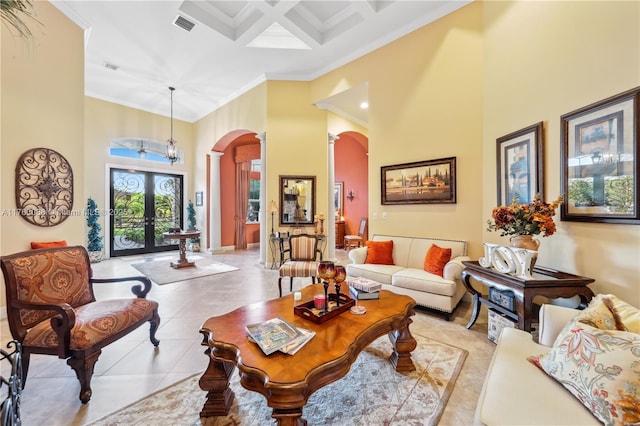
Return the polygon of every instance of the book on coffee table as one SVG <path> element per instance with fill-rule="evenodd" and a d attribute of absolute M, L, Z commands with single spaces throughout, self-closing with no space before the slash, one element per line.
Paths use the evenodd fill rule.
<path fill-rule="evenodd" d="M 284 348 L 289 353 L 294 350 L 296 351 L 314 335 L 309 336 L 309 333 L 304 333 L 299 329 L 278 316 L 262 323 L 250 324 L 245 326 L 246 331 L 250 341 L 256 343 L 267 356 Z"/>
<path fill-rule="evenodd" d="M 364 300 L 379 299 L 379 291 L 369 292 L 367 292 L 363 291 L 351 286 L 349 286 L 349 290 L 352 297 L 357 300 Z"/>
<path fill-rule="evenodd" d="M 353 287 L 359 290 L 366 292 L 374 292 L 378 291 L 382 289 L 382 284 L 379 282 L 365 278 L 361 277 L 350 279 L 348 281 L 349 286 Z"/>

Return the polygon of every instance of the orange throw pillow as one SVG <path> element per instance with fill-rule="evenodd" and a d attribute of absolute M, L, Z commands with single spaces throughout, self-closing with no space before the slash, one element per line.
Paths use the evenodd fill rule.
<path fill-rule="evenodd" d="M 446 264 L 450 261 L 451 257 L 451 248 L 442 248 L 434 244 L 432 244 L 425 256 L 424 263 L 424 270 L 431 273 L 436 275 L 443 276 L 443 270 Z"/>
<path fill-rule="evenodd" d="M 367 264 L 371 264 L 394 265 L 393 257 L 392 253 L 393 249 L 393 241 L 392 240 L 388 241 L 366 241 L 367 251 L 367 256 L 365 262 Z"/>
<path fill-rule="evenodd" d="M 51 248 L 52 247 L 62 247 L 67 246 L 67 244 L 66 240 L 60 240 L 62 241 L 41 242 L 31 242 L 31 249 Z"/>

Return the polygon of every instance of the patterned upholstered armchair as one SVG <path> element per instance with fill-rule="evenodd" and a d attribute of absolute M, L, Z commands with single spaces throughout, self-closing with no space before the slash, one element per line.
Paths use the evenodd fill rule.
<path fill-rule="evenodd" d="M 318 239 L 315 235 L 300 234 L 289 236 L 289 247 L 283 250 L 284 262 L 279 269 L 279 275 L 278 284 L 280 297 L 282 297 L 282 289 L 281 284 L 282 278 L 286 276 L 290 277 L 290 292 L 293 288 L 293 277 L 311 277 L 314 284 L 317 273 L 317 261 L 322 260 L 322 252 L 318 247 Z"/>
<path fill-rule="evenodd" d="M 30 354 L 50 354 L 67 360 L 67 364 L 75 371 L 81 387 L 79 397 L 82 403 L 89 402 L 92 393 L 90 385 L 94 367 L 102 348 L 134 330 L 145 322 L 150 321 L 150 340 L 155 347 L 160 343 L 155 336 L 160 321 L 157 302 L 145 298 L 151 287 L 151 282 L 145 277 L 135 277 L 100 279 L 93 278 L 87 251 L 83 246 L 68 246 L 27 251 L 1 257 L 0 261 L 5 280 L 8 322 L 13 338 L 21 343 L 23 352 L 22 361 L 23 387 L 27 378 Z M 114 283 L 123 281 L 140 281 L 130 289 L 136 297 L 96 301 L 93 289 L 93 283 Z"/>

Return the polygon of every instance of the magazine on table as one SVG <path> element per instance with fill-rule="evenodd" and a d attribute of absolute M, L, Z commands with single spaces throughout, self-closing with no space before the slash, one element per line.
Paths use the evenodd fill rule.
<path fill-rule="evenodd" d="M 382 283 L 362 277 L 359 277 L 348 280 L 348 284 L 352 287 L 365 292 L 374 292 L 378 291 L 382 289 Z"/>
<path fill-rule="evenodd" d="M 257 344 L 267 356 L 286 347 L 290 351 L 294 350 L 296 351 L 314 335 L 304 334 L 306 333 L 279 317 L 276 317 L 261 323 L 250 324 L 245 327 L 249 339 Z"/>

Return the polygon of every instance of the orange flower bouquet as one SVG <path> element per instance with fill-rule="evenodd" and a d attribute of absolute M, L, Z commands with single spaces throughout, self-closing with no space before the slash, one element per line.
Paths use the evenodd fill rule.
<path fill-rule="evenodd" d="M 500 236 L 517 235 L 537 235 L 542 233 L 543 238 L 553 235 L 557 229 L 553 218 L 555 211 L 562 202 L 564 197 L 560 196 L 550 204 L 542 200 L 538 193 L 530 204 L 517 204 L 518 198 L 514 198 L 512 204 L 508 206 L 501 206 L 497 207 L 492 210 L 492 220 L 488 221 L 488 231 L 497 231 L 501 232 Z"/>

